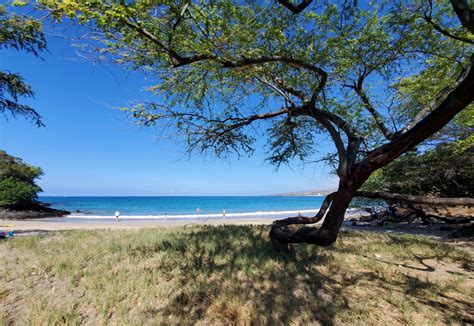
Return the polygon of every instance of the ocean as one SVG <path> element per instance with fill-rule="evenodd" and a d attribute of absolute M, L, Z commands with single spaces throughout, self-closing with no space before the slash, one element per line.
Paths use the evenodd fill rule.
<path fill-rule="evenodd" d="M 71 211 L 73 213 L 67 218 L 84 219 L 107 219 L 114 218 L 114 212 L 119 210 L 121 219 L 141 219 L 145 220 L 166 219 L 186 220 L 191 219 L 214 219 L 223 218 L 224 212 L 226 218 L 269 218 L 276 219 L 301 214 L 308 215 L 316 213 L 322 204 L 324 197 L 316 196 L 312 197 L 276 196 L 184 196 L 128 197 L 79 197 L 43 196 L 38 199 L 43 202 L 50 203 L 53 208 Z"/>

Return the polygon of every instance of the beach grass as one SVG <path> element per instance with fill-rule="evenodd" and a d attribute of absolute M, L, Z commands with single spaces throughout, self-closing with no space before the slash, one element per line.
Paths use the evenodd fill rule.
<path fill-rule="evenodd" d="M 365 232 L 342 232 L 336 244 L 328 248 L 297 244 L 293 255 L 283 256 L 273 250 L 268 239 L 269 226 L 235 226 L 227 225 L 178 228 L 109 231 L 103 230 L 62 231 L 42 236 L 17 237 L 0 244 L 2 263 L 0 270 L 0 316 L 4 324 L 120 324 L 129 325 L 164 324 L 168 325 L 209 324 L 399 324 L 460 324 L 474 321 L 473 259 L 470 255 L 447 244 L 421 237 L 380 234 Z"/>

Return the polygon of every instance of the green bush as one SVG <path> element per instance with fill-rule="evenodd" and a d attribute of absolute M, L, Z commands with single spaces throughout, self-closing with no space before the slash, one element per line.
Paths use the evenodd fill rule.
<path fill-rule="evenodd" d="M 426 195 L 444 197 L 474 197 L 474 136 L 472 135 L 466 139 L 449 143 L 441 144 L 434 149 L 421 154 L 413 153 L 409 153 L 401 157 L 384 168 L 374 173 L 366 182 L 363 186 L 364 190 L 373 191 L 384 191 L 416 195 Z"/>
<path fill-rule="evenodd" d="M 0 206 L 22 206 L 26 205 L 35 201 L 37 197 L 37 193 L 41 191 L 41 188 L 35 184 L 28 183 L 24 181 L 17 179 L 13 177 L 8 177 L 0 180 Z"/>
<path fill-rule="evenodd" d="M 4 151 L 0 151 L 0 207 L 15 207 L 28 205 L 36 201 L 38 193 L 43 190 L 35 183 L 35 180 L 43 174 L 42 169 L 24 163 L 21 159 L 10 156 Z"/>

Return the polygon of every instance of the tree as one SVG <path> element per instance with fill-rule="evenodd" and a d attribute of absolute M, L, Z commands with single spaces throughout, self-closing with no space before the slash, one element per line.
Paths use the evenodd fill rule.
<path fill-rule="evenodd" d="M 38 53 L 46 48 L 46 43 L 42 29 L 41 23 L 37 20 L 23 15 L 17 15 L 7 12 L 5 5 L 0 5 L 0 49 L 8 48 L 20 51 L 25 51 L 38 57 Z M 33 97 L 34 93 L 30 86 L 26 83 L 21 75 L 6 71 L 0 70 L 0 112 L 5 115 L 10 114 L 13 116 L 22 116 L 30 120 L 39 127 L 43 125 L 41 117 L 33 108 L 28 105 L 19 103 L 18 101 L 20 97 Z"/>
<path fill-rule="evenodd" d="M 39 178 L 43 173 L 41 169 L 24 163 L 21 159 L 10 156 L 4 151 L 0 151 L 0 207 L 15 208 L 20 208 L 36 202 L 38 192 L 42 191 L 40 187 L 35 183 L 35 179 Z"/>
<path fill-rule="evenodd" d="M 368 191 L 381 191 L 406 194 L 417 196 L 444 197 L 474 197 L 474 134 L 466 139 L 449 143 L 442 143 L 432 150 L 420 154 L 412 152 L 406 154 L 385 167 L 372 174 L 362 188 Z"/>
<path fill-rule="evenodd" d="M 156 102 L 146 102 L 128 109 L 137 122 L 145 126 L 156 125 L 184 134 L 190 151 L 211 151 L 220 157 L 253 153 L 256 135 L 265 132 L 269 137 L 269 161 L 277 165 L 289 163 L 295 157 L 306 160 L 317 154 L 319 134 L 328 134 L 335 146 L 335 154 L 325 158 L 334 164 L 340 181 L 336 192 L 327 196 L 317 216 L 288 218 L 274 223 L 270 235 L 275 247 L 287 251 L 291 243 L 307 243 L 328 246 L 336 240 L 346 210 L 354 195 L 371 174 L 434 135 L 474 101 L 474 75 L 472 53 L 474 23 L 472 10 L 466 1 L 437 2 L 429 1 L 381 1 L 377 4 L 342 1 L 303 1 L 298 5 L 282 0 L 277 5 L 270 1 L 134 1 L 63 1 L 39 0 L 58 20 L 66 16 L 91 29 L 90 54 L 154 76 L 158 83 L 148 89 L 159 96 Z M 293 231 L 289 224 L 313 224 L 325 217 L 321 228 L 303 227 Z"/>

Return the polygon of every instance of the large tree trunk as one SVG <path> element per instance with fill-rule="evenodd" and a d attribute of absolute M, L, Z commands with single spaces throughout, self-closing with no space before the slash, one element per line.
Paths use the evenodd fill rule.
<path fill-rule="evenodd" d="M 270 232 L 270 237 L 273 245 L 276 250 L 282 252 L 289 252 L 291 249 L 291 243 L 300 243 L 315 244 L 321 246 L 329 246 L 335 242 L 344 218 L 346 210 L 355 194 L 355 188 L 349 184 L 340 182 L 338 190 L 335 193 L 328 195 L 318 214 L 314 217 L 296 217 L 275 221 Z M 327 210 L 327 213 L 323 223 L 319 229 L 312 227 L 303 227 L 296 230 L 291 230 L 288 225 L 297 224 L 306 224 L 315 223 L 324 217 Z"/>
<path fill-rule="evenodd" d="M 337 191 L 330 203 L 328 212 L 322 226 L 318 229 L 308 227 L 304 227 L 294 231 L 289 228 L 289 224 L 308 224 L 293 218 L 281 221 L 275 221 L 270 232 L 270 237 L 275 248 L 280 251 L 289 251 L 291 243 L 301 243 L 316 244 L 322 246 L 328 246 L 335 242 L 347 208 L 359 187 L 365 182 L 372 172 L 385 166 L 403 154 L 428 138 L 438 131 L 453 119 L 457 114 L 474 101 L 474 54 L 469 66 L 453 87 L 453 89 L 427 116 L 416 122 L 414 126 L 396 136 L 387 143 L 369 152 L 365 159 L 355 164 L 359 142 L 349 142 L 347 149 L 343 148 L 339 137 L 333 137 L 340 156 L 338 174 L 341 180 Z M 334 132 L 333 127 L 327 126 L 332 137 Z M 324 215 L 325 210 L 317 215 Z M 316 218 L 306 218 L 312 220 Z"/>

